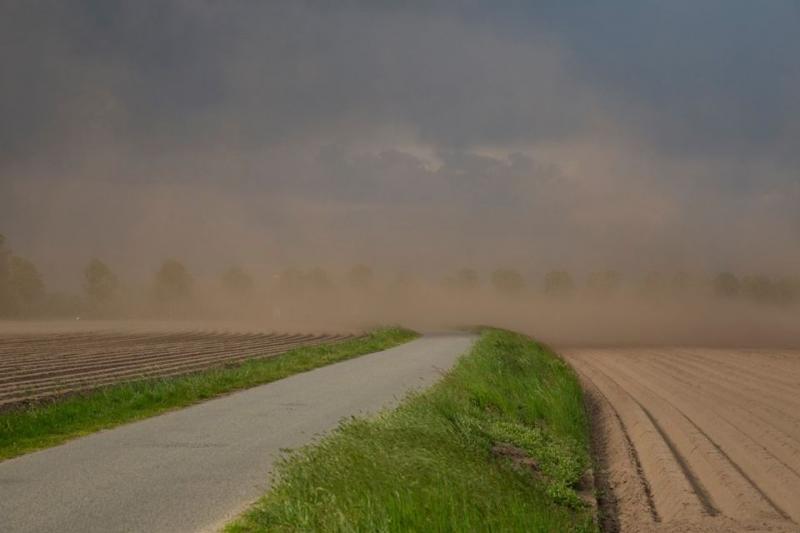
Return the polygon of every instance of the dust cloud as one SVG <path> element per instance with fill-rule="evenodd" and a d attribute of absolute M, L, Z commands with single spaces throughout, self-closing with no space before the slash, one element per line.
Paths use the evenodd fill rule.
<path fill-rule="evenodd" d="M 663 343 L 731 345 L 800 344 L 800 184 L 795 146 L 800 124 L 797 13 L 789 6 L 751 7 L 682 2 L 629 9 L 620 18 L 593 7 L 586 17 L 556 3 L 527 8 L 519 3 L 414 3 L 401 7 L 354 1 L 333 9 L 318 2 L 220 3 L 11 2 L 0 7 L 1 60 L 6 73 L 0 86 L 0 229 L 5 238 L 0 281 L 0 312 L 8 320 L 196 321 L 265 329 L 351 330 L 389 322 L 427 329 L 488 323 L 523 330 L 549 342 L 563 344 Z"/>

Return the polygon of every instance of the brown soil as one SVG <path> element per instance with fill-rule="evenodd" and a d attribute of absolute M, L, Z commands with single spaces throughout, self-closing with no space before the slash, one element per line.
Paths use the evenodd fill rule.
<path fill-rule="evenodd" d="M 800 351 L 697 349 L 684 348 L 632 349 L 572 349 L 562 352 L 582 377 L 592 415 L 598 465 L 597 480 L 602 520 L 606 530 L 674 532 L 682 531 L 800 531 Z"/>
<path fill-rule="evenodd" d="M 199 331 L 160 332 L 122 331 L 118 332 L 73 330 L 50 333 L 0 333 L 0 410 L 88 390 L 120 382 L 148 377 L 174 376 L 241 362 L 247 359 L 267 357 L 280 354 L 297 347 L 344 340 L 352 336 L 345 334 L 289 334 Z"/>

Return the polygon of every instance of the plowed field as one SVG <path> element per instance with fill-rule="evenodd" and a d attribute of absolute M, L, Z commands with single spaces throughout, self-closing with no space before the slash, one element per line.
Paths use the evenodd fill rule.
<path fill-rule="evenodd" d="M 43 334 L 0 334 L 0 409 L 100 387 L 119 382 L 149 377 L 168 377 L 240 362 L 247 359 L 273 356 L 297 347 L 344 340 L 351 335 L 273 334 L 199 332 L 123 333 L 66 332 Z"/>
<path fill-rule="evenodd" d="M 597 450 L 601 461 L 598 478 L 605 493 L 604 506 L 610 517 L 606 528 L 629 531 L 800 531 L 800 351 L 703 349 L 578 349 L 561 351 L 581 376 L 593 410 Z"/>

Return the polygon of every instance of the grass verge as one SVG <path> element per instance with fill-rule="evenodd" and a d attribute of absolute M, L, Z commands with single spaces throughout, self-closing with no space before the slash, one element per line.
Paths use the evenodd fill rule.
<path fill-rule="evenodd" d="M 172 409 L 183 407 L 230 392 L 267 383 L 333 363 L 393 347 L 413 339 L 418 334 L 402 328 L 386 328 L 374 331 L 362 337 L 342 342 L 297 348 L 275 357 L 249 360 L 237 366 L 214 369 L 179 377 L 152 379 L 123 383 L 87 393 L 24 409 L 0 413 L 0 460 L 59 444 L 76 437 L 156 415 Z"/>
<path fill-rule="evenodd" d="M 227 527 L 226 533 L 310 531 L 324 532 L 565 531 L 597 531 L 590 509 L 575 492 L 590 464 L 588 449 L 588 424 L 579 383 L 571 368 L 547 349 L 521 335 L 501 330 L 485 330 L 470 352 L 439 383 L 427 391 L 411 396 L 397 408 L 372 419 L 354 419 L 343 423 L 332 435 L 287 456 L 278 467 L 278 478 L 272 490 L 248 512 Z"/>

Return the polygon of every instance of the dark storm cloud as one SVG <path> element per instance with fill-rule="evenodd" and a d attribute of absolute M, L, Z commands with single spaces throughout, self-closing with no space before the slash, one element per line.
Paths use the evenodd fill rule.
<path fill-rule="evenodd" d="M 177 138 L 256 145 L 313 129 L 318 123 L 357 118 L 368 121 L 406 121 L 427 141 L 448 146 L 562 137 L 582 128 L 593 101 L 575 88 L 577 79 L 602 92 L 603 102 L 667 149 L 692 152 L 773 149 L 800 117 L 796 95 L 800 86 L 800 10 L 794 2 L 703 1 L 643 2 L 628 0 L 613 3 L 518 2 L 420 3 L 397 7 L 349 2 L 333 8 L 324 3 L 280 2 L 259 3 L 149 2 L 6 2 L 2 19 L 4 80 L 2 85 L 3 155 L 26 154 L 43 141 L 58 142 L 63 122 L 89 123 L 144 144 Z M 542 64 L 555 59 L 542 56 L 558 42 L 560 64 Z"/>
<path fill-rule="evenodd" d="M 0 228 L 17 247 L 56 267 L 69 255 L 77 266 L 87 254 L 116 256 L 119 262 L 177 254 L 199 258 L 211 248 L 242 261 L 291 258 L 293 253 L 350 259 L 412 257 L 414 251 L 460 262 L 477 261 L 488 246 L 499 263 L 535 261 L 621 263 L 796 269 L 799 265 L 797 141 L 800 136 L 800 25 L 796 3 L 707 0 L 590 2 L 372 2 L 36 1 L 10 0 L 0 6 Z"/>
<path fill-rule="evenodd" d="M 25 154 L 47 142 L 58 144 L 66 131 L 84 135 L 87 126 L 146 145 L 156 142 L 219 142 L 245 146 L 274 142 L 341 120 L 375 123 L 398 120 L 415 128 L 426 141 L 450 145 L 521 138 L 557 136 L 576 128 L 586 107 L 578 98 L 568 106 L 555 105 L 565 87 L 548 53 L 508 44 L 496 29 L 441 12 L 419 13 L 413 10 L 356 9 L 356 5 L 335 10 L 289 2 L 220 4 L 194 2 L 78 3 L 18 2 L 6 7 L 3 19 L 5 80 L 2 95 L 4 155 Z"/>
<path fill-rule="evenodd" d="M 636 101 L 653 110 L 654 125 L 640 125 L 643 130 L 650 130 L 656 140 L 679 152 L 772 150 L 776 145 L 788 149 L 781 140 L 800 119 L 800 107 L 796 96 L 800 87 L 800 30 L 800 6 L 794 1 L 755 3 L 744 0 L 705 0 L 701 2 L 679 0 L 670 2 L 636 1 L 615 2 L 612 10 L 607 3 L 593 2 L 581 9 L 564 2 L 540 15 L 532 13 L 529 20 L 543 22 L 561 35 L 573 52 L 573 58 L 583 78 L 613 91 L 621 102 Z"/>

